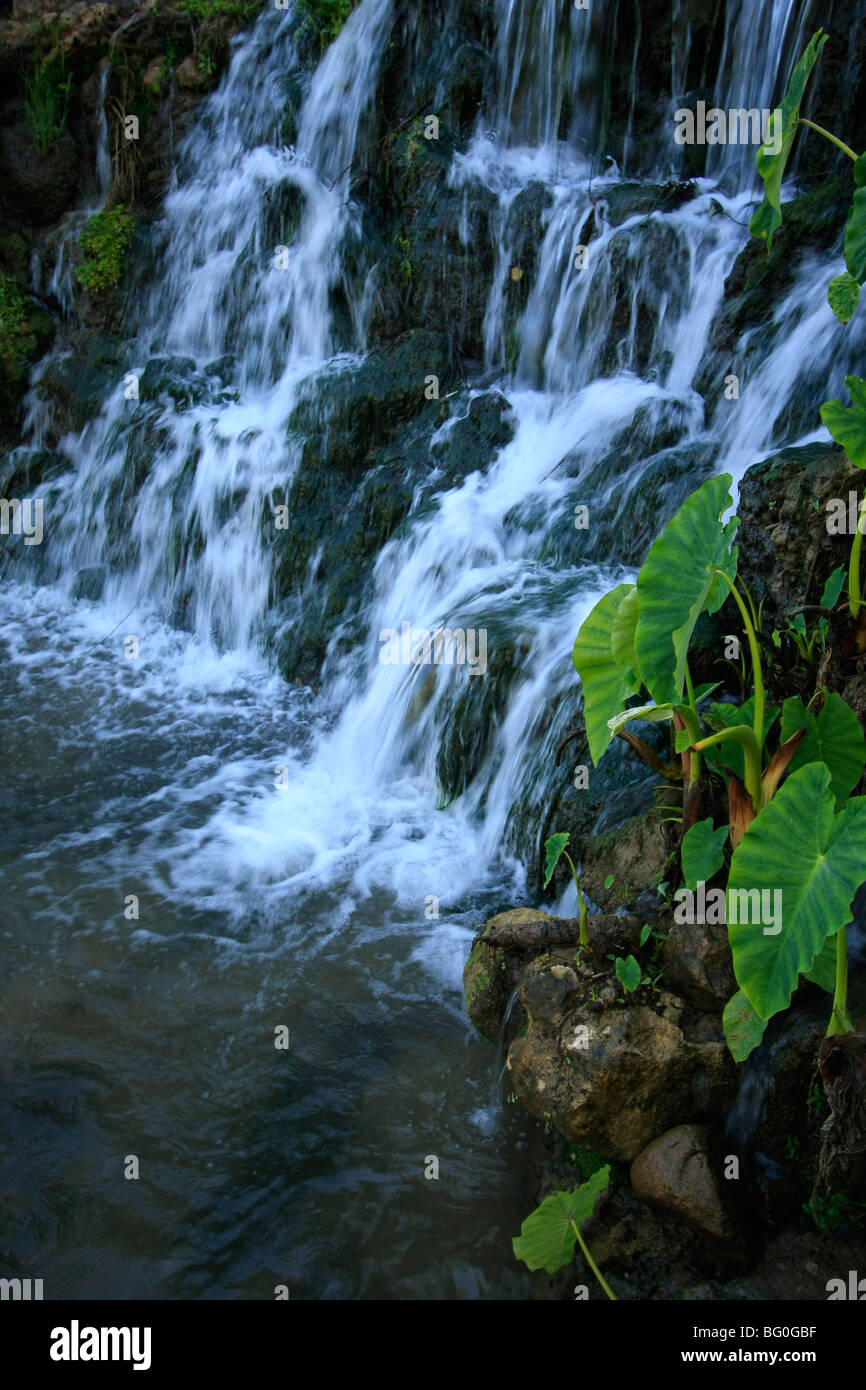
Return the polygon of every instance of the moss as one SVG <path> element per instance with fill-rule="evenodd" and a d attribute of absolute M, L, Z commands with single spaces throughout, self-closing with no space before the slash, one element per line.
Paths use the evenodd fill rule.
<path fill-rule="evenodd" d="M 237 20 L 242 23 L 247 23 L 253 19 L 262 8 L 261 0 L 181 0 L 180 9 L 198 22 L 218 16 Z"/>
<path fill-rule="evenodd" d="M 5 362 L 24 361 L 30 353 L 31 337 L 27 325 L 28 303 L 10 276 L 0 274 L 0 358 Z"/>
<path fill-rule="evenodd" d="M 134 219 L 121 203 L 113 208 L 97 213 L 88 220 L 80 235 L 79 242 L 86 258 L 76 271 L 77 278 L 88 292 L 103 291 L 118 285 L 122 275 L 127 252 L 132 239 Z"/>
<path fill-rule="evenodd" d="M 354 0 L 297 0 L 296 11 L 301 19 L 301 24 L 297 33 L 297 39 L 299 43 L 312 40 L 322 53 L 337 38 L 348 16 L 354 7 Z M 189 0 L 190 3 L 201 3 L 203 0 Z"/>

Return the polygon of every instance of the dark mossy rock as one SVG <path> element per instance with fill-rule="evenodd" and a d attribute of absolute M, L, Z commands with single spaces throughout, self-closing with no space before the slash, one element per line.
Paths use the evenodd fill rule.
<path fill-rule="evenodd" d="M 782 450 L 748 470 L 741 482 L 737 511 L 741 521 L 738 536 L 740 575 L 752 593 L 764 599 L 764 632 L 786 626 L 786 614 L 801 604 L 818 604 L 827 576 L 839 565 L 847 566 L 852 537 L 828 533 L 828 503 L 835 498 L 848 503 L 849 492 L 862 493 L 862 471 L 851 465 L 839 445 L 814 444 Z"/>
<path fill-rule="evenodd" d="M 448 344 L 438 334 L 416 331 L 367 355 L 360 364 L 318 378 L 314 392 L 295 408 L 289 422 L 289 433 L 314 441 L 316 450 L 330 468 L 349 473 L 373 463 L 376 449 L 387 442 L 397 428 L 425 410 L 432 419 L 438 410 L 430 393 L 435 388 L 428 378 L 437 378 L 436 394 L 445 394 L 449 368 Z"/>
<path fill-rule="evenodd" d="M 514 437 L 514 416 L 507 399 L 498 391 L 490 391 L 473 397 L 466 415 L 454 420 L 453 424 L 437 438 L 431 447 L 432 458 L 446 469 L 449 478 L 459 482 L 472 472 L 486 469 L 500 451 Z"/>
<path fill-rule="evenodd" d="M 167 398 L 171 399 L 179 411 L 187 409 L 209 395 L 213 385 L 200 374 L 193 359 L 177 356 L 149 358 L 139 382 L 139 397 L 142 402 L 152 402 Z"/>
<path fill-rule="evenodd" d="M 71 598 L 97 601 L 102 598 L 108 570 L 103 566 L 91 566 L 78 571 L 75 577 L 71 592 Z"/>
<path fill-rule="evenodd" d="M 692 199 L 698 194 L 698 187 L 694 182 L 672 180 L 664 184 L 658 184 L 634 181 L 615 183 L 600 189 L 597 198 L 602 207 L 601 214 L 611 226 L 617 227 L 633 216 L 655 212 L 672 212 Z"/>
<path fill-rule="evenodd" d="M 0 457 L 0 497 L 27 496 L 44 483 L 54 480 L 69 469 L 68 462 L 58 454 L 46 448 L 19 447 Z"/>
<path fill-rule="evenodd" d="M 75 142 L 68 133 L 53 141 L 43 153 L 35 146 L 26 117 L 22 114 L 0 130 L 0 179 L 3 201 L 15 215 L 32 226 L 44 226 L 58 219 L 74 200 L 78 185 L 78 157 Z"/>

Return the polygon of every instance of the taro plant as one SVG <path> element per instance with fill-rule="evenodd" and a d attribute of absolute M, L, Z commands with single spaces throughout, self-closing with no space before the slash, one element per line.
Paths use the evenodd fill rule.
<path fill-rule="evenodd" d="M 855 712 L 836 693 L 827 694 L 817 715 L 794 696 L 779 709 L 767 709 L 756 612 L 748 592 L 737 583 L 736 519 L 722 521 L 731 504 L 729 475 L 708 480 L 683 505 L 651 549 L 634 585 L 620 585 L 599 601 L 582 626 L 574 647 L 574 662 L 583 682 L 585 718 L 591 754 L 598 762 L 617 728 L 629 720 L 668 720 L 678 724 L 674 747 L 690 760 L 689 781 L 701 776 L 699 757 L 728 778 L 729 825 L 714 830 L 711 820 L 693 821 L 683 839 L 683 867 L 688 884 L 705 881 L 722 867 L 728 835 L 732 851 L 725 904 L 735 973 L 740 989 L 725 1011 L 726 1034 L 734 1057 L 742 1061 L 758 1043 L 768 1020 L 788 1004 L 802 974 L 834 993 L 828 1036 L 848 1031 L 845 930 L 854 893 L 866 876 L 866 797 L 848 800 L 866 765 L 866 741 Z M 739 610 L 751 658 L 752 694 L 740 705 L 718 703 L 703 715 L 688 672 L 688 646 L 700 613 L 717 611 L 728 594 Z M 781 893 L 782 919 L 778 927 L 760 929 L 760 909 L 765 893 Z M 653 702 L 623 709 L 627 701 L 648 694 Z"/>
<path fill-rule="evenodd" d="M 572 1192 L 559 1191 L 551 1194 L 523 1221 L 520 1236 L 511 1239 L 515 1257 L 524 1261 L 530 1270 L 542 1269 L 553 1275 L 573 1258 L 575 1243 L 579 1245 L 585 1259 L 609 1300 L 616 1301 L 616 1297 L 601 1273 L 586 1244 L 580 1227 L 593 1215 L 598 1195 L 609 1187 L 610 1167 L 606 1165 L 593 1174 L 586 1182 Z"/>
<path fill-rule="evenodd" d="M 581 891 L 578 874 L 574 863 L 566 849 L 570 837 L 568 833 L 554 833 L 544 843 L 545 857 L 545 875 L 543 887 L 547 887 L 552 877 L 559 859 L 564 856 L 570 867 L 577 894 L 579 909 L 579 942 L 581 947 L 587 947 L 590 943 L 587 918 L 587 908 Z"/>

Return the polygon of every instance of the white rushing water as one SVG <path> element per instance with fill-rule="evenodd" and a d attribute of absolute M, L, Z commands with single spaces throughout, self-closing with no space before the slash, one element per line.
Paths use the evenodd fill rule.
<path fill-rule="evenodd" d="M 382 1128 L 395 1106 L 415 1127 L 406 1152 L 427 1151 L 426 1065 L 459 1072 L 467 1035 L 459 990 L 465 949 L 485 905 L 519 899 L 525 870 L 508 848 L 515 805 L 549 769 L 563 727 L 548 715 L 557 697 L 576 689 L 570 651 L 581 620 L 602 592 L 628 572 L 621 543 L 631 524 L 630 497 L 667 446 L 655 446 L 601 469 L 617 440 L 653 421 L 675 432 L 679 446 L 705 446 L 735 478 L 789 435 L 791 412 L 805 387 L 833 396 L 863 334 L 842 339 L 823 294 L 835 264 L 807 262 L 770 322 L 748 336 L 705 400 L 694 385 L 733 262 L 748 239 L 749 190 L 726 197 L 709 178 L 679 210 L 610 219 L 617 170 L 590 182 L 586 155 L 599 117 L 585 96 L 600 79 L 600 23 L 550 0 L 496 0 L 495 98 L 468 150 L 453 157 L 451 186 L 493 195 L 501 249 L 483 321 L 487 369 L 509 401 L 516 431 L 489 467 L 442 491 L 383 547 L 365 603 L 362 651 L 330 652 L 320 693 L 288 689 L 268 668 L 261 641 L 273 587 L 260 521 L 267 498 L 285 498 L 300 457 L 285 428 L 306 384 L 364 353 L 370 282 L 348 277 L 342 255 L 360 225 L 346 167 L 362 144 L 393 19 L 392 0 L 362 0 L 309 81 L 293 148 L 278 140 L 283 84 L 297 60 L 280 12 L 269 10 L 234 46 L 230 70 L 179 151 L 178 175 L 154 234 L 159 271 L 143 271 L 135 291 L 137 336 L 98 417 L 61 444 L 70 469 L 53 491 L 50 552 L 61 573 L 53 587 L 31 591 L 23 564 L 3 583 L 4 637 L 15 684 L 5 692 L 24 748 L 36 738 L 40 704 L 50 734 L 57 806 L 33 841 L 21 840 L 16 884 L 46 955 L 15 966 L 39 973 L 81 933 L 72 955 L 95 974 L 148 956 L 150 971 L 170 942 L 181 974 L 202 950 L 201 994 L 232 964 L 248 990 L 238 1007 L 257 1019 L 284 997 L 299 1016 L 329 990 L 321 1019 L 306 1018 L 320 1055 L 340 1065 L 327 1025 L 340 1028 L 360 996 L 383 1007 L 364 1030 L 391 1039 L 386 1009 L 398 1009 L 404 1034 L 418 1018 L 425 1037 L 399 1046 L 389 1093 L 364 1071 L 366 1091 L 312 1097 L 301 1128 L 333 1147 L 334 1106 L 368 1111 L 381 1147 L 359 1159 L 343 1152 L 345 1185 L 371 1203 L 403 1140 Z M 436 758 L 457 700 L 473 679 L 465 667 L 412 668 L 381 663 L 379 632 L 402 625 L 485 630 L 492 659 L 502 647 L 516 652 L 483 759 L 462 795 L 440 809 Z M 782 77 L 801 39 L 804 5 L 733 6 L 725 45 L 723 105 L 763 105 L 777 87 L 765 55 L 779 51 Z M 503 368 L 514 199 L 533 182 L 552 196 L 511 376 Z M 124 384 L 155 356 L 190 358 L 198 375 L 228 382 L 180 412 L 167 397 L 150 406 L 142 485 L 124 492 L 141 418 Z M 614 518 L 600 554 L 562 559 L 577 501 Z M 339 1246 L 320 1252 L 317 1176 L 297 1187 L 305 1241 L 340 1289 Z M 295 218 L 280 266 L 264 230 L 276 201 Z M 109 574 L 99 602 L 71 598 L 79 571 L 104 564 Z M 125 922 L 116 905 L 123 892 L 152 902 L 157 921 Z M 329 306 L 336 283 L 348 285 L 350 338 L 338 335 Z M 48 408 L 33 392 L 27 442 L 48 437 Z M 575 265 L 575 238 L 593 212 L 597 230 L 585 268 Z M 459 1297 L 481 1288 L 468 1256 L 454 1278 Z M 740 401 L 719 405 L 726 370 L 742 372 Z M 438 1136 L 461 1103 L 443 1078 Z M 612 304 L 621 303 L 622 332 L 609 362 Z M 422 1002 L 430 998 L 449 1017 L 447 1038 Z M 565 104 L 569 111 L 569 146 L 556 143 Z M 391 1201 L 410 1210 L 416 1197 L 398 1185 Z M 169 618 L 182 605 L 189 631 L 174 631 Z M 366 1219 L 346 1196 L 348 1229 Z M 123 657 L 128 634 L 139 638 L 138 660 Z M 124 772 L 109 786 L 113 744 Z M 111 535 L 123 496 L 124 540 Z"/>

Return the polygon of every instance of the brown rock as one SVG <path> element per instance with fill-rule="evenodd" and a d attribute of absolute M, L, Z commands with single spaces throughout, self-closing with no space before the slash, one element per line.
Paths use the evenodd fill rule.
<path fill-rule="evenodd" d="M 710 1114 L 731 1096 L 735 1085 L 735 1068 L 724 1042 L 688 1040 L 679 1024 L 683 1002 L 666 994 L 655 1009 L 643 1005 L 617 1006 L 598 1012 L 599 1001 L 584 1003 L 589 987 L 572 971 L 555 974 L 556 957 L 551 954 L 533 960 L 522 975 L 519 996 L 528 1014 L 528 1032 L 511 1043 L 508 1058 L 512 1086 L 523 1106 L 574 1142 L 580 1143 L 613 1160 L 630 1161 L 658 1134 L 696 1114 Z"/>
<path fill-rule="evenodd" d="M 697 1124 L 681 1124 L 655 1139 L 640 1153 L 631 1166 L 631 1185 L 641 1200 L 677 1215 L 692 1229 L 719 1242 L 731 1242 L 737 1238 L 737 1232 L 724 1207 L 716 1175 L 709 1155 L 707 1129 Z"/>
<path fill-rule="evenodd" d="M 685 924 L 674 922 L 666 940 L 663 953 L 665 980 L 673 990 L 698 1007 L 712 1011 L 721 1009 L 736 991 L 736 986 L 726 925 Z"/>

